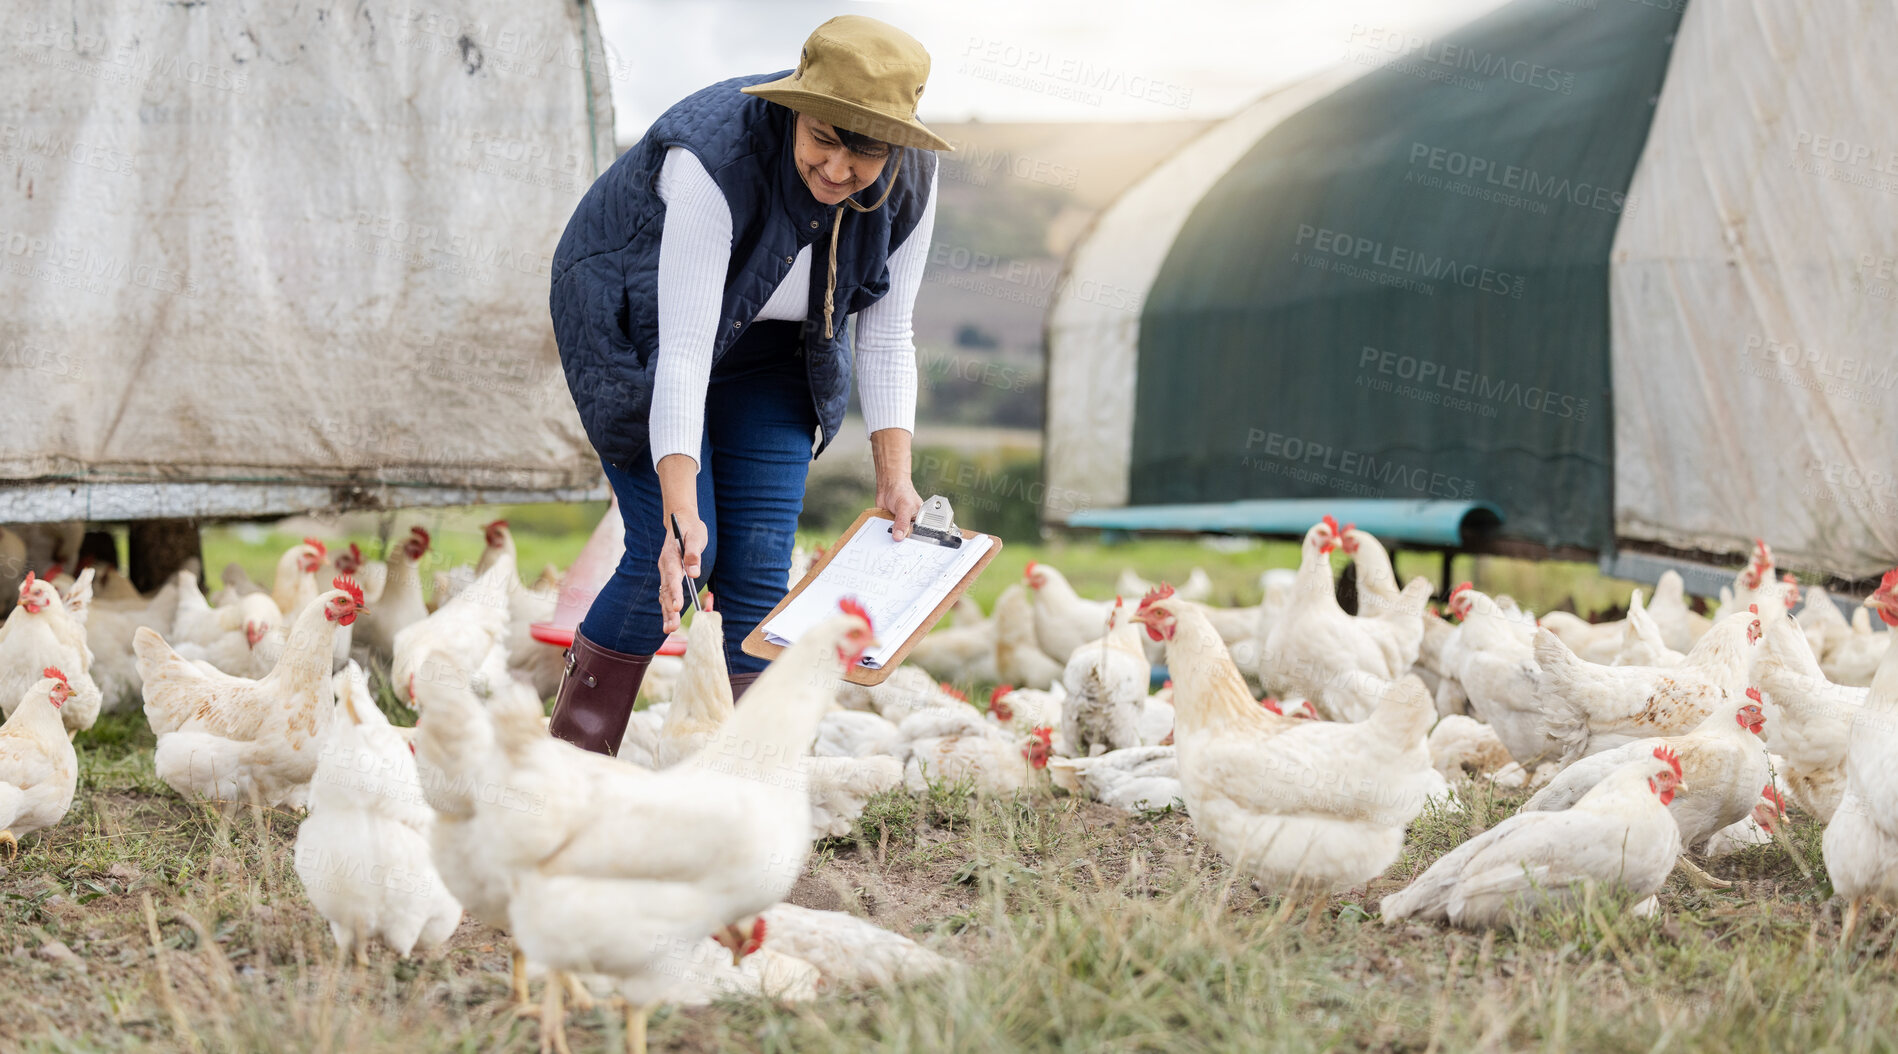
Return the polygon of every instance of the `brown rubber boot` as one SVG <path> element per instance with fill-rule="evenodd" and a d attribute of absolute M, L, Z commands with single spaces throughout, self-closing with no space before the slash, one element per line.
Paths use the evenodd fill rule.
<path fill-rule="evenodd" d="M 753 682 L 762 674 L 758 673 L 730 674 L 729 681 L 734 704 L 736 704 Z"/>
<path fill-rule="evenodd" d="M 642 681 L 653 655 L 630 655 L 605 649 L 584 638 L 577 628 L 566 656 L 566 666 L 549 727 L 550 735 L 593 752 L 615 757 L 620 746 Z"/>

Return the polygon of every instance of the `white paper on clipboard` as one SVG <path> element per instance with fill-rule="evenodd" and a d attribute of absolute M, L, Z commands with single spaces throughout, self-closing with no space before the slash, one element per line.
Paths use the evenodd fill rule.
<path fill-rule="evenodd" d="M 879 670 L 888 657 L 899 649 L 993 544 L 990 536 L 978 534 L 954 549 L 915 536 L 896 543 L 890 533 L 893 520 L 872 516 L 835 554 L 816 579 L 761 628 L 766 642 L 789 647 L 804 631 L 837 613 L 840 600 L 853 597 L 868 610 L 879 645 L 865 654 L 860 665 Z"/>

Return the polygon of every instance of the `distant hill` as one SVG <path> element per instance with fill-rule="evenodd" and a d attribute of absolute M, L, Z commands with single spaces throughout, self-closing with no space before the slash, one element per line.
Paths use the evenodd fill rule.
<path fill-rule="evenodd" d="M 925 422 L 1036 427 L 1041 421 L 1042 322 L 1057 287 L 1061 260 L 1100 208 L 1180 145 L 1208 128 L 1208 121 L 1062 124 L 962 123 L 931 126 L 957 149 L 941 154 L 940 198 L 925 283 L 918 298 L 914 326 L 925 383 L 918 416 Z"/>

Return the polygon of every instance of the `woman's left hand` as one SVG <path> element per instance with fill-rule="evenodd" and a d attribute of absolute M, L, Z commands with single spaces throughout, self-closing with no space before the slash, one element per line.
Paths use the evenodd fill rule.
<path fill-rule="evenodd" d="M 922 501 L 911 479 L 911 432 L 901 428 L 885 428 L 871 434 L 876 484 L 876 505 L 893 513 L 894 525 L 892 535 L 897 542 L 906 538 L 920 509 Z"/>

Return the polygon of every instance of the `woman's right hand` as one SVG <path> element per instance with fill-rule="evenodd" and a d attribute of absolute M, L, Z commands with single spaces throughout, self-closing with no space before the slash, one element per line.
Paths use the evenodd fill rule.
<path fill-rule="evenodd" d="M 684 454 L 671 454 L 661 459 L 657 467 L 661 488 L 665 541 L 657 561 L 660 580 L 659 590 L 664 632 L 671 633 L 679 630 L 681 611 L 687 603 L 685 577 L 698 578 L 701 574 L 701 556 L 708 540 L 708 532 L 698 514 L 696 484 L 697 463 Z M 673 536 L 672 521 L 675 516 L 684 540 L 684 553 Z"/>

